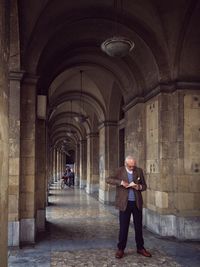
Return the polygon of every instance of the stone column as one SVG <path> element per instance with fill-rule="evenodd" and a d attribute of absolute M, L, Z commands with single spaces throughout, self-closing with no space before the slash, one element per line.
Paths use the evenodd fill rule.
<path fill-rule="evenodd" d="M 49 170 L 48 175 L 49 176 L 48 179 L 49 187 L 53 182 L 53 154 L 54 150 L 51 148 L 49 148 L 48 163 L 48 167 L 47 169 Z"/>
<path fill-rule="evenodd" d="M 10 72 L 9 79 L 10 77 L 9 98 L 9 204 L 8 217 L 9 221 L 8 228 L 8 246 L 19 246 L 19 189 L 20 157 L 20 82 L 23 76 L 23 72 L 20 71 L 20 47 L 19 38 L 18 15 L 18 10 L 17 1 L 11 1 L 10 4 L 10 53 L 9 66 Z"/>
<path fill-rule="evenodd" d="M 47 156 L 46 149 L 46 125 L 45 120 L 39 119 L 37 119 L 36 127 L 36 174 L 35 189 L 36 199 L 35 203 L 36 207 L 36 227 L 37 232 L 45 230 L 46 204 L 47 179 L 46 168 L 46 154 Z"/>
<path fill-rule="evenodd" d="M 19 206 L 19 197 L 20 175 L 20 83 L 23 73 L 14 71 L 16 72 L 10 72 L 10 87 L 9 96 L 10 94 L 9 101 L 9 213 L 8 236 L 8 246 L 19 246 L 20 240 L 20 227 L 19 219 L 20 221 Z"/>
<path fill-rule="evenodd" d="M 63 174 L 65 170 L 65 155 L 66 154 L 62 153 L 62 177 L 63 175 Z"/>
<path fill-rule="evenodd" d="M 117 122 L 107 121 L 105 121 L 99 128 L 99 173 L 100 179 L 99 196 L 99 200 L 104 203 L 113 203 L 115 199 L 115 187 L 107 185 L 104 179 L 107 177 L 114 174 L 118 166 L 118 127 Z"/>
<path fill-rule="evenodd" d="M 80 143 L 80 185 L 79 185 L 82 189 L 86 187 L 87 177 L 87 140 L 81 140 Z"/>
<path fill-rule="evenodd" d="M 51 184 L 55 183 L 54 182 L 54 164 L 55 166 L 54 159 L 54 149 L 52 146 L 51 151 L 51 157 L 50 161 L 51 165 Z"/>
<path fill-rule="evenodd" d="M 62 153 L 60 150 L 59 155 L 59 181 L 61 179 L 63 174 L 62 161 Z"/>
<path fill-rule="evenodd" d="M 48 198 L 50 186 L 53 184 L 54 180 L 53 176 L 54 172 L 54 164 L 53 160 L 54 154 L 54 150 L 52 146 L 51 148 L 48 144 L 49 154 L 47 150 L 47 153 L 49 158 L 48 163 L 47 169 L 48 171 L 48 178 L 47 176 L 48 182 L 48 191 L 46 196 L 47 200 L 47 204 L 48 202 Z"/>
<path fill-rule="evenodd" d="M 58 173 L 58 180 L 60 180 L 61 176 L 61 153 L 59 150 L 58 157 L 59 168 Z"/>
<path fill-rule="evenodd" d="M 56 155 L 56 180 L 58 183 L 59 177 L 60 168 L 59 159 L 59 153 L 60 153 L 58 149 L 57 148 Z"/>
<path fill-rule="evenodd" d="M 199 147 L 199 129 L 200 125 L 199 121 L 200 113 L 200 91 L 183 91 L 179 90 L 171 94 L 161 94 L 149 101 L 146 105 L 146 177 L 148 188 L 146 194 L 146 207 L 144 210 L 144 221 L 146 226 L 154 232 L 162 236 L 173 236 L 180 239 L 200 239 L 199 210 L 199 201 L 200 191 L 199 174 L 200 170 L 199 165 L 200 160 Z"/>
<path fill-rule="evenodd" d="M 87 184 L 86 191 L 88 194 L 97 193 L 99 189 L 99 134 L 97 133 L 89 133 L 91 134 L 87 135 Z"/>
<path fill-rule="evenodd" d="M 57 180 L 57 149 L 55 148 L 52 150 L 54 151 L 53 156 L 53 179 L 55 183 Z"/>
<path fill-rule="evenodd" d="M 36 133 L 35 128 L 36 113 L 35 115 L 36 97 L 36 87 L 37 77 L 29 75 L 27 75 L 23 81 L 21 88 L 21 127 L 20 129 L 21 133 L 20 148 L 21 146 L 20 155 L 20 218 L 20 239 L 22 243 L 35 243 L 35 156 L 36 158 L 35 149 L 35 137 Z"/>
<path fill-rule="evenodd" d="M 8 98 L 9 94 L 8 87 L 8 74 L 9 52 L 9 30 L 7 25 L 9 25 L 9 14 L 8 9 L 6 13 L 6 1 L 1 1 L 0 4 L 0 57 L 0 263 L 2 267 L 6 267 L 8 255 L 7 251 L 8 239 L 8 177 L 8 153 L 9 149 L 8 142 Z"/>
<path fill-rule="evenodd" d="M 56 162 L 56 168 L 57 166 L 56 171 L 56 180 L 58 183 L 59 178 L 60 168 L 60 164 L 59 160 L 60 158 L 59 157 L 60 153 L 58 149 L 57 148 L 56 160 L 57 164 Z"/>
<path fill-rule="evenodd" d="M 76 155 L 75 170 L 75 180 L 74 182 L 76 186 L 79 186 L 80 182 L 80 145 L 78 142 L 76 145 Z"/>

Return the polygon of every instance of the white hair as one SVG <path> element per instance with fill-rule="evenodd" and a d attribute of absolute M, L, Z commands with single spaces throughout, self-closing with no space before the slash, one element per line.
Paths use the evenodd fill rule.
<path fill-rule="evenodd" d="M 131 160 L 135 160 L 135 158 L 133 156 L 129 155 L 127 157 L 126 155 L 125 161 L 127 164 L 127 161 Z"/>

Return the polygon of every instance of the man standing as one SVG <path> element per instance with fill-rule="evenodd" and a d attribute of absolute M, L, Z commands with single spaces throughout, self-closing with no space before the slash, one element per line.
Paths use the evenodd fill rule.
<path fill-rule="evenodd" d="M 144 248 L 144 244 L 142 228 L 142 209 L 143 201 L 141 192 L 146 190 L 146 184 L 143 173 L 142 169 L 136 166 L 136 160 L 131 156 L 127 156 L 125 160 L 125 166 L 119 168 L 115 176 L 106 178 L 106 182 L 109 184 L 116 185 L 116 206 L 119 210 L 119 221 L 120 225 L 119 236 L 118 249 L 115 256 L 117 258 L 122 258 L 124 255 L 124 251 L 126 247 L 128 235 L 129 226 L 131 214 L 133 214 L 134 225 L 135 231 L 135 239 L 137 247 L 137 253 L 147 257 L 151 257 L 151 254 Z"/>

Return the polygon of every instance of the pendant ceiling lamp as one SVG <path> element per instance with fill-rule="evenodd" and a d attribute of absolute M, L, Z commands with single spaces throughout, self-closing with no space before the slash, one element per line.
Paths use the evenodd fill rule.
<path fill-rule="evenodd" d="M 114 10 L 115 14 L 114 25 L 114 36 L 107 39 L 101 44 L 101 48 L 103 52 L 112 57 L 123 57 L 130 53 L 134 47 L 134 42 L 128 38 L 120 35 L 118 27 L 117 15 L 118 11 L 118 0 L 114 0 Z M 123 0 L 119 0 L 121 5 L 121 15 L 123 12 Z"/>

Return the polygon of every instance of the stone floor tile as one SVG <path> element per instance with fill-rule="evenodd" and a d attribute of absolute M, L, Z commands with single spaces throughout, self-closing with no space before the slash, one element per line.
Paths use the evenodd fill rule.
<path fill-rule="evenodd" d="M 51 186 L 49 198 L 49 205 L 46 210 L 47 228 L 45 233 L 40 234 L 35 245 L 31 247 L 26 247 L 16 250 L 11 249 L 9 252 L 9 267 L 24 267 L 22 266 L 39 267 L 80 267 L 85 266 L 90 267 L 117 267 L 136 266 L 159 267 L 157 266 L 169 267 L 173 266 L 194 267 L 200 266 L 200 244 L 196 242 L 181 242 L 171 239 L 164 239 L 151 233 L 144 228 L 144 234 L 145 246 L 152 254 L 152 258 L 146 258 L 136 253 L 133 223 L 131 224 L 125 257 L 119 260 L 114 258 L 118 235 L 118 211 L 113 207 L 103 205 L 94 198 L 85 193 L 85 191 L 77 188 L 68 188 L 64 190 L 60 189 L 60 182 Z"/>
<path fill-rule="evenodd" d="M 111 267 L 115 266 L 117 267 L 134 266 L 138 266 L 159 267 L 157 266 L 170 267 L 181 266 L 169 257 L 162 253 L 158 251 L 152 251 L 153 257 L 151 258 L 146 258 L 142 256 L 137 254 L 134 250 L 127 250 L 124 258 L 120 259 L 115 259 L 114 254 L 115 256 L 115 251 L 112 249 L 92 249 L 88 250 L 73 251 L 63 252 L 51 252 L 51 266 L 64 266 L 68 267 L 77 266 L 89 266 L 93 267 L 104 266 Z"/>

